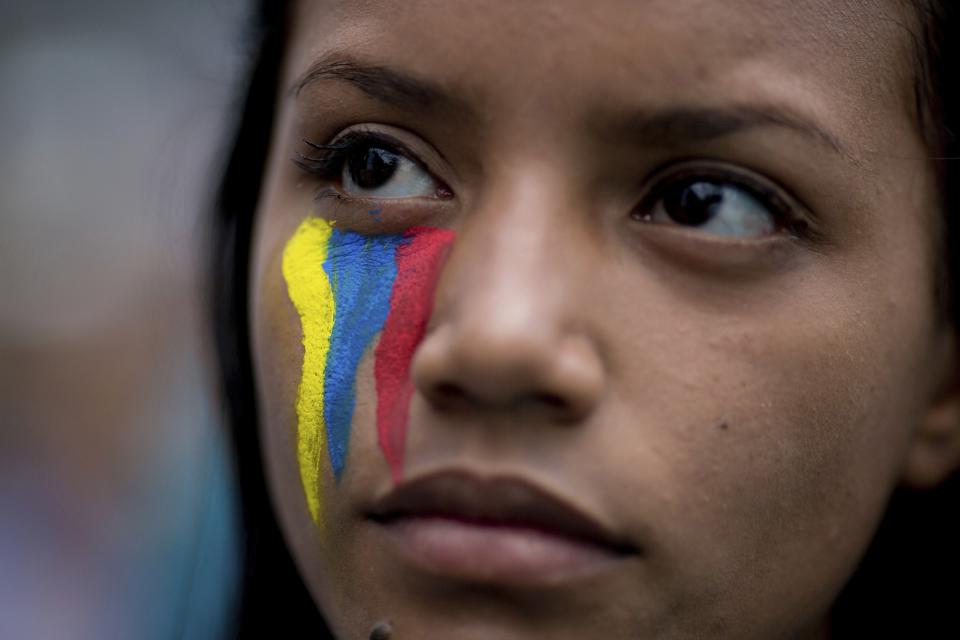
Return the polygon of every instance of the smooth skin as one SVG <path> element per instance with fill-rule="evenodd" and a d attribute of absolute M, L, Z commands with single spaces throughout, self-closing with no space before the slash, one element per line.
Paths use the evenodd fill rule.
<path fill-rule="evenodd" d="M 258 210 L 251 296 L 256 376 L 271 491 L 283 527 L 306 582 L 338 637 L 364 639 L 378 621 L 390 619 L 396 640 L 411 638 L 824 638 L 830 606 L 864 552 L 896 484 L 935 485 L 957 466 L 958 428 L 953 332 L 936 303 L 940 211 L 934 172 L 913 108 L 913 61 L 909 30 L 920 28 L 906 3 L 844 0 L 598 0 L 311 2 L 295 4 L 263 199 Z M 281 273 L 282 248 L 308 214 L 363 232 L 399 232 L 415 224 L 451 228 L 458 236 L 439 281 L 430 329 L 415 355 L 405 478 L 445 468 L 528 479 L 561 496 L 644 550 L 597 573 L 544 586 L 481 584 L 424 572 L 407 562 L 364 514 L 392 485 L 390 471 L 376 443 L 372 348 L 361 362 L 348 462 L 339 484 L 325 468 L 325 531 L 309 517 L 296 461 L 296 396 L 302 363 L 301 328 Z M 290 160 L 352 128 L 388 133 L 415 154 L 439 190 L 391 191 L 381 198 L 305 172 Z M 748 207 L 730 212 L 750 219 L 723 228 L 678 223 L 656 198 L 656 185 L 681 173 L 758 186 Z M 772 200 L 787 213 L 766 216 Z"/>

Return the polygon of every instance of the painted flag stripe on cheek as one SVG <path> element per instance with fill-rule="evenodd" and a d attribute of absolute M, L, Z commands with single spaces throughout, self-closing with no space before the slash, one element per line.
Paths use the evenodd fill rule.
<path fill-rule="evenodd" d="M 329 278 L 335 303 L 335 317 L 325 369 L 325 393 L 324 412 L 331 464 L 337 481 L 341 478 L 345 466 L 355 402 L 355 387 L 356 373 L 365 351 L 383 327 L 390 309 L 391 290 L 397 274 L 395 254 L 405 240 L 400 236 L 366 236 L 334 229 L 329 241 L 328 256 L 323 267 Z"/>
<path fill-rule="evenodd" d="M 452 230 L 418 227 L 410 230 L 403 236 L 409 241 L 396 249 L 397 274 L 390 301 L 390 311 L 375 353 L 375 375 L 377 394 L 377 423 L 379 442 L 395 480 L 401 478 L 409 408 L 414 389 L 410 374 L 411 362 L 416 348 L 422 340 L 432 312 L 435 290 L 440 271 L 454 237 Z"/>
<path fill-rule="evenodd" d="M 282 270 L 290 298 L 300 317 L 303 349 L 302 373 L 296 399 L 297 429 L 297 454 L 301 481 L 311 518 L 322 528 L 321 460 L 326 444 L 326 436 L 323 422 L 325 369 L 334 322 L 335 306 L 330 283 L 322 266 L 327 258 L 328 241 L 333 230 L 326 221 L 310 218 L 302 223 L 287 243 L 283 252 Z"/>
<path fill-rule="evenodd" d="M 402 235 L 365 235 L 336 229 L 324 219 L 307 218 L 284 247 L 283 272 L 290 297 L 300 316 L 304 349 L 303 370 L 297 397 L 297 449 L 301 480 L 312 519 L 322 528 L 323 497 L 321 459 L 326 448 L 335 478 L 339 480 L 345 468 L 354 409 L 356 371 L 363 356 L 378 334 L 382 336 L 375 350 L 375 379 L 377 394 L 377 438 L 395 479 L 401 476 L 409 405 L 414 391 L 409 372 L 413 354 L 422 339 L 431 314 L 436 280 L 454 235 L 452 231 L 423 227 L 410 229 Z"/>

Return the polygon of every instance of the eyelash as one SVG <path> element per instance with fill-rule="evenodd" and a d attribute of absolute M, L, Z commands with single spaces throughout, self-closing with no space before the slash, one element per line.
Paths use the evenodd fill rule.
<path fill-rule="evenodd" d="M 426 168 L 406 146 L 392 138 L 366 131 L 351 131 L 329 144 L 319 144 L 303 138 L 304 143 L 320 155 L 315 156 L 298 153 L 293 161 L 296 166 L 308 173 L 326 181 L 335 182 L 341 178 L 345 162 L 352 154 L 372 148 L 382 149 L 404 157 L 422 167 L 426 172 Z"/>
<path fill-rule="evenodd" d="M 654 173 L 667 176 L 656 181 L 633 209 L 631 216 L 639 220 L 653 210 L 653 206 L 665 196 L 668 190 L 685 182 L 708 181 L 723 183 L 745 191 L 753 198 L 769 210 L 781 232 L 790 237 L 815 243 L 822 239 L 807 217 L 797 212 L 798 205 L 790 203 L 790 197 L 782 194 L 775 188 L 758 179 L 749 177 L 737 172 L 716 167 L 691 167 L 686 168 L 661 170 Z"/>
<path fill-rule="evenodd" d="M 811 225 L 806 217 L 796 212 L 797 207 L 774 188 L 760 181 L 729 170 L 713 167 L 691 167 L 684 169 L 662 170 L 654 172 L 655 176 L 670 172 L 667 176 L 655 182 L 632 210 L 631 216 L 641 220 L 665 194 L 671 188 L 685 181 L 701 180 L 723 182 L 744 190 L 769 210 L 781 232 L 790 237 L 815 244 L 822 240 L 818 231 Z M 304 143 L 318 155 L 298 153 L 293 162 L 300 169 L 327 182 L 335 183 L 341 179 L 345 163 L 353 154 L 375 147 L 403 156 L 430 173 L 415 154 L 401 142 L 390 137 L 370 131 L 354 130 L 347 133 L 329 144 L 319 144 L 303 138 Z M 331 193 L 324 190 L 321 194 L 333 195 L 342 200 L 351 199 L 336 192 Z"/>

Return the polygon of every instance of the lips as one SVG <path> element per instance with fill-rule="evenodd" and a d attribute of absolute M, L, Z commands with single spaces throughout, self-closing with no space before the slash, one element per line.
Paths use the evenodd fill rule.
<path fill-rule="evenodd" d="M 509 477 L 481 478 L 465 472 L 444 472 L 412 480 L 398 486 L 375 505 L 369 517 L 384 527 L 404 558 L 425 572 L 482 582 L 532 584 L 556 583 L 579 578 L 608 569 L 619 562 L 639 554 L 639 549 L 625 541 L 595 519 L 553 494 L 525 480 Z"/>

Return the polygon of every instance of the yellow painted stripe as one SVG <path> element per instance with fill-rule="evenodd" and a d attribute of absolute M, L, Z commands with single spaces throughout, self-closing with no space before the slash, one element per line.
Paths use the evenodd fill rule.
<path fill-rule="evenodd" d="M 282 263 L 282 268 L 289 295 L 300 317 L 304 352 L 301 379 L 298 391 L 296 407 L 297 419 L 297 453 L 301 480 L 310 514 L 318 527 L 323 528 L 323 487 L 320 479 L 326 474 L 322 464 L 323 454 L 326 447 L 324 417 L 324 382 L 326 365 L 334 323 L 335 307 L 331 285 L 323 266 L 327 258 L 328 244 L 332 231 L 332 225 L 323 219 L 311 217 L 304 220 L 285 246 Z"/>

